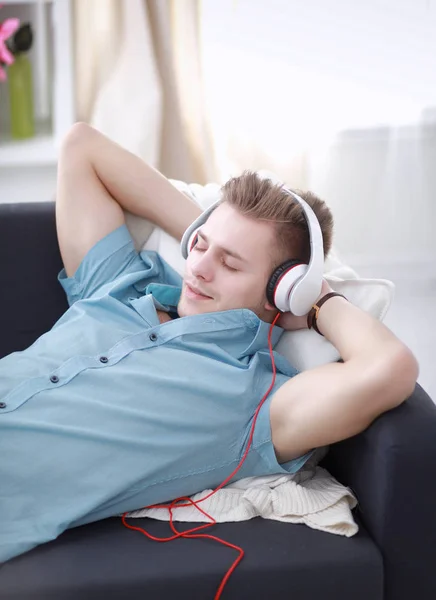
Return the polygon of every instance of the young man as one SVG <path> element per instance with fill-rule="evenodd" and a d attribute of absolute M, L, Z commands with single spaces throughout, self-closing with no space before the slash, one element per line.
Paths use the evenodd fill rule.
<path fill-rule="evenodd" d="M 9 355 L 0 361 L 0 482 L 0 563 L 54 538 L 68 528 L 218 486 L 236 469 L 245 450 L 255 412 L 273 377 L 266 336 L 277 311 L 266 299 L 266 284 L 273 268 L 289 257 L 308 258 L 308 241 L 301 212 L 278 188 L 249 173 L 224 185 L 224 202 L 209 216 L 187 261 L 184 281 L 155 252 L 136 252 L 124 221 L 124 209 L 149 219 L 179 239 L 201 211 L 159 173 L 88 126 L 78 123 L 68 134 L 60 155 L 56 207 L 57 229 L 64 270 L 58 275 L 71 307 L 51 329 L 25 351 Z M 299 470 L 313 449 L 351 436 L 365 429 L 379 414 L 400 404 L 413 392 L 418 370 L 414 356 L 386 327 L 339 296 L 325 301 L 318 316 L 317 327 L 338 349 L 344 362 L 327 365 L 300 373 L 276 354 L 277 381 L 258 415 L 251 450 L 235 478 Z M 307 196 L 320 221 L 326 253 L 331 245 L 332 218 L 326 206 L 314 197 Z M 283 330 L 304 327 L 307 318 L 284 314 L 272 334 L 275 343 Z M 331 290 L 324 281 L 321 296 Z"/>

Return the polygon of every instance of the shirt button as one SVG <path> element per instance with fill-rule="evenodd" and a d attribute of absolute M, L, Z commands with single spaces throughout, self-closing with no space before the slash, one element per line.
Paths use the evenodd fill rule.
<path fill-rule="evenodd" d="M 0 402 L 0 409 L 2 409 L 6 408 L 7 404 L 4 402 Z"/>
<path fill-rule="evenodd" d="M 154 333 L 152 333 L 149 335 L 149 339 L 154 342 L 155 341 L 157 340 L 157 335 Z"/>
<path fill-rule="evenodd" d="M 100 360 L 101 363 L 106 363 L 108 362 L 108 358 L 105 356 L 101 356 L 99 360 Z"/>
<path fill-rule="evenodd" d="M 59 381 L 59 377 L 57 375 L 53 375 L 50 377 L 50 381 L 53 383 L 57 383 Z"/>

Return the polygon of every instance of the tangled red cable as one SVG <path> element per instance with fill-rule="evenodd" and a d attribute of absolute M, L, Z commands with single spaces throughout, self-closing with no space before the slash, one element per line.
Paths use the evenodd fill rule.
<path fill-rule="evenodd" d="M 126 521 L 126 512 L 122 516 L 122 521 L 125 527 L 138 531 L 145 535 L 152 540 L 162 542 L 168 542 L 180 537 L 185 538 L 205 538 L 214 540 L 239 552 L 239 556 L 235 560 L 224 576 L 214 597 L 214 600 L 219 600 L 223 590 L 228 580 L 244 556 L 244 550 L 240 547 L 215 536 L 208 534 L 204 534 L 194 533 L 217 524 L 216 520 L 210 515 L 200 508 L 198 504 L 209 498 L 228 483 L 237 472 L 239 471 L 247 457 L 252 441 L 256 422 L 259 411 L 272 389 L 274 385 L 276 377 L 276 370 L 271 340 L 273 328 L 281 313 L 278 313 L 271 325 L 268 335 L 268 345 L 272 363 L 273 376 L 270 386 L 260 402 L 255 412 L 247 447 L 239 464 L 236 468 L 217 488 L 201 499 L 194 501 L 188 497 L 181 497 L 174 500 L 169 504 L 161 504 L 151 505 L 144 508 L 167 508 L 170 516 L 170 527 L 175 535 L 165 538 L 158 538 L 152 535 L 140 527 L 129 525 Z M 212 521 L 183 532 L 176 531 L 173 521 L 173 508 L 187 507 L 193 505 L 205 516 Z M 177 504 L 181 501 L 187 501 L 189 504 Z"/>

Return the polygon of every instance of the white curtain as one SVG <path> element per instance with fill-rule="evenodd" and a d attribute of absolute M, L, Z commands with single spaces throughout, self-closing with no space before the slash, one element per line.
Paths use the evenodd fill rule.
<path fill-rule="evenodd" d="M 199 1 L 193 0 L 74 0 L 76 102 L 78 118 L 88 122 L 117 142 L 162 171 L 166 176 L 191 182 L 205 183 L 215 177 L 214 158 L 208 130 L 207 112 L 201 99 L 201 72 L 199 56 Z"/>
<path fill-rule="evenodd" d="M 161 109 L 162 93 L 154 57 L 151 33 L 145 4 L 139 0 L 131 0 L 122 4 L 115 0 L 95 0 L 88 2 L 79 0 L 75 3 L 77 40 L 76 49 L 76 60 L 77 99 L 79 118 L 89 121 L 95 127 L 125 147 L 154 164 L 158 162 L 160 149 L 159 145 L 162 113 Z"/>
<path fill-rule="evenodd" d="M 205 87 L 220 180 L 247 168 L 267 168 L 294 186 L 313 190 L 326 200 L 333 209 L 336 224 L 335 245 L 343 257 L 354 263 L 430 263 L 436 269 L 436 94 L 436 2 L 432 0 L 369 0 L 357 3 L 344 0 L 311 0 L 305 3 L 298 0 L 203 0 L 202 23 L 202 56 Z"/>

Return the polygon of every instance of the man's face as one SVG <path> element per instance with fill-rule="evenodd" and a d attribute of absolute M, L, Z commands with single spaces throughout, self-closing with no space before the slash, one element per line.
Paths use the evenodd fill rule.
<path fill-rule="evenodd" d="M 272 250 L 274 246 L 274 228 L 271 223 L 255 220 L 243 215 L 225 202 L 216 208 L 199 231 L 198 241 L 187 258 L 181 297 L 178 307 L 179 316 L 244 308 L 250 309 L 262 319 L 270 323 L 277 311 L 266 301 L 266 285 L 272 271 Z"/>

